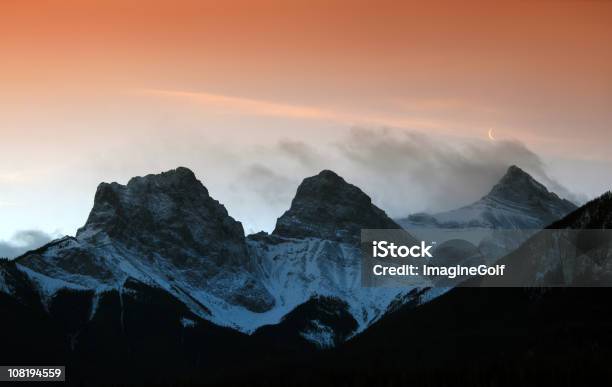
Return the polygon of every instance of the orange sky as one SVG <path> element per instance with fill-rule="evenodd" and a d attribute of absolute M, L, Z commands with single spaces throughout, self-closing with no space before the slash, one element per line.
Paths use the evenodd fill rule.
<path fill-rule="evenodd" d="M 44 88 L 57 82 L 69 87 L 132 86 L 233 92 L 271 99 L 289 97 L 292 88 L 304 89 L 309 102 L 320 103 L 323 93 L 330 99 L 344 99 L 352 91 L 372 91 L 382 95 L 407 94 L 416 89 L 434 98 L 441 92 L 459 97 L 466 94 L 473 98 L 505 88 L 507 94 L 515 94 L 522 88 L 540 88 L 542 94 L 562 90 L 603 95 L 610 87 L 612 3 L 603 1 L 513 1 L 504 6 L 487 2 L 351 2 L 155 1 L 4 0 L 0 6 L 0 47 L 2 51 L 2 83 L 18 90 Z"/>
<path fill-rule="evenodd" d="M 0 203 L 11 203 L 21 195 L 17 176 L 47 176 L 46 184 L 87 161 L 96 165 L 86 170 L 88 180 L 69 194 L 81 198 L 79 212 L 86 212 L 91 189 L 97 181 L 167 167 L 154 160 L 161 145 L 154 138 L 178 137 L 183 143 L 204 142 L 255 147 L 287 138 L 314 143 L 337 141 L 343 130 L 354 125 L 373 127 L 388 126 L 455 138 L 484 138 L 492 126 L 498 138 L 519 140 L 546 159 L 563 160 L 565 164 L 611 163 L 612 127 L 612 1 L 527 1 L 489 2 L 309 1 L 1 0 L 0 11 L 0 186 L 8 197 L 0 191 Z M 590 181 L 575 180 L 568 174 L 559 177 L 565 184 L 590 187 L 578 191 L 591 195 L 603 187 Z M 109 153 L 137 146 L 140 152 L 127 158 L 121 168 L 113 165 Z M 15 227 L 33 226 L 25 223 L 19 226 L 0 224 L 0 238 Z M 23 214 L 23 207 L 13 206 L 14 214 Z M 56 194 L 69 192 L 57 187 Z M 152 135 L 143 142 L 143 133 Z"/>
<path fill-rule="evenodd" d="M 468 125 L 500 122 L 525 138 L 552 133 L 569 135 L 579 126 L 589 126 L 598 136 L 608 130 L 608 108 L 612 99 L 612 24 L 612 3 L 603 1 L 512 1 L 504 5 L 488 2 L 364 2 L 152 1 L 4 0 L 0 6 L 0 33 L 2 100 L 46 98 L 83 102 L 82 95 L 139 88 L 208 93 L 329 109 L 375 111 L 376 115 L 427 116 L 435 109 L 436 121 L 451 120 Z"/>

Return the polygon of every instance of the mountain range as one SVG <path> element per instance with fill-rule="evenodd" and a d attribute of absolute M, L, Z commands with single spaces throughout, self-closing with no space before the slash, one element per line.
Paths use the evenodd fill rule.
<path fill-rule="evenodd" d="M 574 205 L 552 193 L 519 168 L 512 165 L 491 192 L 469 207 L 430 216 L 417 215 L 395 222 L 373 204 L 369 196 L 328 169 L 302 181 L 288 210 L 278 219 L 274 232 L 245 236 L 242 227 L 187 168 L 131 179 L 126 185 L 100 183 L 88 221 L 73 237 L 64 237 L 11 261 L 0 261 L 0 310 L 5 311 L 1 338 L 7 346 L 0 359 L 1 364 L 43 362 L 69 363 L 75 370 L 75 380 L 88 381 L 96 365 L 106 364 L 119 374 L 142 381 L 142 372 L 153 364 L 165 364 L 168 378 L 182 375 L 217 380 L 207 372 L 221 365 L 225 375 L 265 367 L 309 354 L 316 357 L 322 348 L 334 348 L 334 355 L 367 340 L 388 324 L 455 296 L 457 291 L 444 288 L 361 288 L 359 230 L 427 227 L 541 228 L 565 216 L 566 227 L 585 227 L 585 217 L 595 211 L 592 202 L 577 210 Z M 609 206 L 610 196 L 603 196 L 603 206 Z"/>

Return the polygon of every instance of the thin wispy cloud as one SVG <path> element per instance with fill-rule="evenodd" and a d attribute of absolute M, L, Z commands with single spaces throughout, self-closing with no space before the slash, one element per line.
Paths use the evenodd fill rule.
<path fill-rule="evenodd" d="M 400 98 L 395 98 L 390 100 L 390 103 L 400 108 L 410 111 L 416 110 L 418 111 L 443 112 L 456 111 L 483 114 L 494 114 L 499 112 L 499 109 L 492 106 L 477 101 L 459 98 L 409 98 L 404 97 Z"/>
<path fill-rule="evenodd" d="M 361 113 L 311 106 L 283 103 L 259 99 L 247 98 L 202 92 L 155 89 L 136 89 L 128 92 L 149 96 L 181 99 L 219 109 L 226 113 L 248 114 L 259 116 L 279 117 L 303 119 L 325 120 L 348 124 L 364 124 L 400 127 L 416 129 L 447 129 L 450 124 L 443 121 L 414 115 L 407 116 L 399 114 L 365 113 Z"/>
<path fill-rule="evenodd" d="M 310 107 L 273 102 L 262 100 L 228 96 L 203 92 L 194 92 L 170 90 L 150 89 L 141 89 L 134 92 L 147 95 L 163 97 L 180 98 L 199 103 L 220 108 L 231 109 L 243 113 L 266 116 L 274 116 L 300 118 L 305 118 L 326 119 L 334 117 L 334 113 L 323 109 Z"/>

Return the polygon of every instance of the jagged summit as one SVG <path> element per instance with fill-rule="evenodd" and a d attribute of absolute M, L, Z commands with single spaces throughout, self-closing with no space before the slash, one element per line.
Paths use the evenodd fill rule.
<path fill-rule="evenodd" d="M 400 228 L 397 224 L 386 215 L 384 211 L 373 205 L 370 197 L 357 187 L 348 183 L 341 177 L 332 171 L 324 170 L 317 175 L 304 179 L 298 188 L 290 209 L 279 218 L 273 233 L 275 235 L 294 238 L 314 237 L 350 243 L 358 243 L 360 234 L 360 230 L 365 228 L 378 229 Z"/>
<path fill-rule="evenodd" d="M 565 205 L 570 211 L 576 207 L 570 202 L 560 198 L 555 193 L 551 192 L 543 185 L 537 181 L 530 175 L 515 165 L 511 165 L 508 169 L 506 173 L 485 197 L 486 198 L 504 200 L 508 201 L 526 203 L 528 202 L 536 204 L 538 201 L 543 202 L 552 201 L 562 206 Z"/>
<path fill-rule="evenodd" d="M 545 187 L 534 179 L 527 173 L 516 165 L 512 165 L 507 170 L 503 177 L 499 181 L 492 189 L 488 195 L 494 195 L 497 193 L 503 193 L 507 190 L 517 191 L 520 189 L 525 189 L 541 191 L 548 191 Z"/>
<path fill-rule="evenodd" d="M 143 177 L 134 177 L 130 179 L 127 185 L 151 184 L 155 184 L 167 186 L 184 187 L 190 185 L 200 185 L 205 191 L 206 189 L 199 181 L 191 170 L 185 167 L 178 167 L 175 169 L 170 170 L 157 174 L 150 174 Z"/>
<path fill-rule="evenodd" d="M 149 242 L 162 249 L 166 242 L 171 245 L 182 244 L 196 248 L 216 244 L 215 240 L 233 241 L 236 248 L 229 256 L 245 255 L 244 234 L 241 223 L 230 217 L 225 207 L 216 200 L 210 197 L 208 191 L 189 169 L 182 167 L 166 172 L 133 178 L 125 185 L 114 183 L 103 183 L 98 186 L 92 210 L 84 227 L 78 230 L 77 238 L 92 237 L 102 234 L 124 241 L 145 243 Z M 210 254 L 210 248 L 205 248 L 206 252 Z"/>
<path fill-rule="evenodd" d="M 576 209 L 575 205 L 552 192 L 516 165 L 511 165 L 498 183 L 494 185 L 490 192 L 479 200 L 472 204 L 458 209 L 431 215 L 422 213 L 412 215 L 399 221 L 405 228 L 426 227 L 451 228 L 468 228 L 472 227 L 481 228 L 514 229 L 540 229 Z"/>
<path fill-rule="evenodd" d="M 341 202 L 352 195 L 356 195 L 355 201 L 371 204 L 371 199 L 357 187 L 348 183 L 341 177 L 331 170 L 323 170 L 318 174 L 309 178 L 305 178 L 298 188 L 295 196 L 294 201 L 313 200 L 323 201 L 330 200 L 336 203 Z"/>

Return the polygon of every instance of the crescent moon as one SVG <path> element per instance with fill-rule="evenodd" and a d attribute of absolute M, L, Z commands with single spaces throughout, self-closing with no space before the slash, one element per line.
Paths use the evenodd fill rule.
<path fill-rule="evenodd" d="M 495 138 L 493 134 L 493 129 L 491 129 L 493 128 L 489 129 L 488 134 L 488 138 L 493 141 L 495 140 Z"/>

